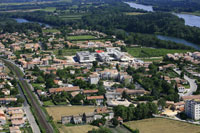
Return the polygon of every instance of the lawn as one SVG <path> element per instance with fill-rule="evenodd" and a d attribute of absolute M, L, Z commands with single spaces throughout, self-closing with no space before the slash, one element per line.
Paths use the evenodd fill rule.
<path fill-rule="evenodd" d="M 55 104 L 50 100 L 48 101 L 44 101 L 43 104 L 45 106 L 53 106 Z"/>
<path fill-rule="evenodd" d="M 140 133 L 199 133 L 200 131 L 200 126 L 194 125 L 187 123 L 177 121 L 173 120 L 166 119 L 160 118 L 151 118 L 153 119 L 149 119 L 134 121 L 124 123 L 131 128 L 134 129 L 139 129 Z"/>
<path fill-rule="evenodd" d="M 46 109 L 50 116 L 52 116 L 54 121 L 59 121 L 61 120 L 61 116 L 77 115 L 85 113 L 89 113 L 94 112 L 94 111 L 96 108 L 97 107 L 89 106 L 55 106 L 53 107 L 47 107 Z"/>
<path fill-rule="evenodd" d="M 169 53 L 184 53 L 189 51 L 191 50 L 177 50 L 167 49 L 163 49 L 147 48 L 127 48 L 128 53 L 135 57 L 157 57 L 164 56 Z"/>
<path fill-rule="evenodd" d="M 95 36 L 89 35 L 81 35 L 79 36 L 68 36 L 68 40 L 86 40 L 95 39 Z"/>
<path fill-rule="evenodd" d="M 97 129 L 95 128 L 99 128 L 98 127 L 90 125 L 83 125 L 79 126 L 61 126 L 59 129 L 60 132 L 63 133 L 86 133 L 94 128 Z"/>

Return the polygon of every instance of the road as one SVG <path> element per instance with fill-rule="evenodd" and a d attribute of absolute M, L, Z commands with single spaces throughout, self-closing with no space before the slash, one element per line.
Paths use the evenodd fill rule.
<path fill-rule="evenodd" d="M 38 120 L 41 125 L 45 130 L 46 133 L 53 133 L 54 131 L 52 127 L 48 122 L 46 118 L 46 115 L 45 115 L 37 101 L 35 101 L 35 98 L 34 98 L 32 93 L 26 80 L 24 80 L 23 76 L 23 72 L 21 71 L 19 67 L 16 66 L 16 65 L 9 61 L 5 60 L 3 60 L 7 66 L 8 66 L 10 70 L 14 71 L 16 75 L 19 80 L 19 81 L 25 90 L 27 94 L 27 95 L 30 100 L 32 106 L 35 111 L 36 115 L 38 118 Z"/>
<path fill-rule="evenodd" d="M 188 81 L 190 85 L 190 88 L 188 92 L 184 94 L 181 94 L 181 96 L 188 96 L 193 94 L 193 92 L 196 92 L 197 88 L 197 83 L 196 85 L 195 79 L 192 79 L 185 75 L 184 74 L 184 79 Z M 173 69 L 174 71 L 180 75 L 181 73 L 181 71 L 176 69 Z"/>
<path fill-rule="evenodd" d="M 20 86 L 18 84 L 19 91 L 22 98 L 24 98 L 25 102 L 24 100 L 23 108 L 26 114 L 26 116 L 32 129 L 33 133 L 41 133 L 39 128 L 32 113 L 31 112 L 30 107 L 26 98 L 25 97 L 23 92 Z"/>

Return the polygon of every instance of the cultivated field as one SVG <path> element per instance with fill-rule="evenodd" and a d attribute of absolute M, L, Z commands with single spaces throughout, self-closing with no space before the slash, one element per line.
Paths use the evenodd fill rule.
<path fill-rule="evenodd" d="M 134 121 L 125 123 L 125 124 L 133 129 L 139 129 L 140 133 L 199 133 L 200 131 L 200 126 L 194 125 L 187 123 L 177 121 L 173 120 L 158 118 L 151 118 L 153 119 L 149 119 Z"/>
<path fill-rule="evenodd" d="M 82 125 L 80 126 L 63 126 L 60 128 L 59 129 L 60 132 L 63 133 L 86 133 L 94 128 L 97 129 L 95 128 L 99 128 L 98 127 L 90 125 Z"/>
<path fill-rule="evenodd" d="M 85 113 L 89 113 L 94 112 L 94 111 L 96 108 L 97 107 L 87 106 L 70 106 L 72 107 L 68 106 L 57 106 L 53 107 L 47 107 L 46 109 L 50 116 L 52 116 L 54 121 L 59 121 L 61 120 L 61 116 L 75 115 L 82 114 L 85 112 Z"/>

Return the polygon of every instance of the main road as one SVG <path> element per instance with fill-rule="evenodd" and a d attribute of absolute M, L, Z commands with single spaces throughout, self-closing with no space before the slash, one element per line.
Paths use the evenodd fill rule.
<path fill-rule="evenodd" d="M 19 67 L 13 63 L 7 60 L 5 60 L 3 59 L 4 62 L 9 68 L 11 70 L 16 74 L 16 76 L 19 80 L 19 81 L 24 89 L 26 94 L 27 94 L 28 98 L 29 100 L 30 98 L 30 103 L 33 108 L 35 111 L 35 115 L 37 116 L 38 120 L 38 121 L 41 125 L 42 127 L 45 131 L 45 133 L 54 133 L 54 131 L 50 123 L 48 123 L 46 116 L 42 110 L 40 106 L 34 97 L 32 93 L 26 80 L 24 80 L 24 75 L 22 71 L 21 71 Z"/>

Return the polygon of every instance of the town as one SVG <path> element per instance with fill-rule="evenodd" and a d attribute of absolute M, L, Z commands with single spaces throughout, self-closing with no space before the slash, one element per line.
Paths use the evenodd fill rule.
<path fill-rule="evenodd" d="M 118 40 L 114 35 L 112 38 L 104 39 L 107 35 L 101 32 L 78 29 L 69 33 L 67 38 L 60 37 L 61 33 L 59 31 L 53 32 L 43 32 L 42 35 L 46 40 L 39 40 L 41 35 L 34 31 L 27 33 L 6 33 L 0 35 L 1 60 L 0 69 L 1 106 L 0 111 L 0 125 L 2 131 L 19 132 L 29 132 L 30 129 L 40 132 L 39 128 L 35 122 L 39 120 L 33 116 L 31 112 L 32 111 L 28 104 L 30 102 L 25 91 L 26 86 L 39 106 L 44 109 L 43 111 L 56 128 L 63 127 L 58 130 L 64 131 L 73 126 L 85 126 L 91 130 L 101 126 L 109 127 L 109 125 L 126 125 L 125 123 L 132 120 L 137 120 L 156 117 L 182 121 L 194 124 L 199 124 L 200 115 L 198 111 L 200 104 L 200 71 L 199 67 L 200 61 L 200 52 L 196 51 L 180 52 L 169 53 L 163 56 L 161 60 L 147 60 L 135 57 L 130 52 L 126 52 L 128 47 L 123 40 Z M 131 48 L 143 48 L 134 44 Z M 16 71 L 20 72 L 21 77 L 16 76 Z M 51 28 L 44 27 L 43 30 L 51 30 Z M 20 80 L 28 84 L 26 85 L 20 82 Z M 87 39 L 76 39 L 81 38 L 88 37 Z M 132 115 L 128 114 L 134 111 Z M 146 112 L 141 115 L 142 111 Z"/>

